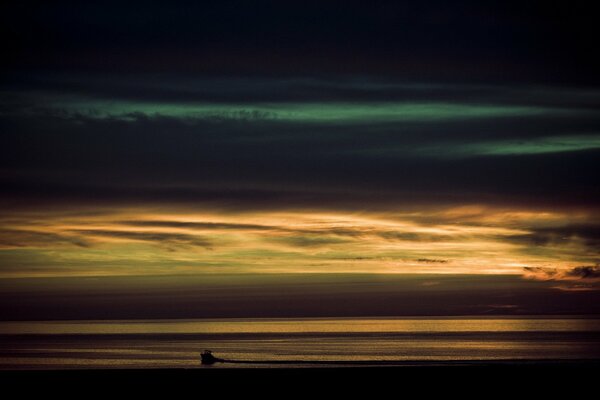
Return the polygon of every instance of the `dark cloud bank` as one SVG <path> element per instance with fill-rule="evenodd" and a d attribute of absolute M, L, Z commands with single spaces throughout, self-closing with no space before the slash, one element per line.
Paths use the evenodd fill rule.
<path fill-rule="evenodd" d="M 599 199 L 597 175 L 600 92 L 597 77 L 598 63 L 593 57 L 597 28 L 584 2 L 555 3 L 529 2 L 358 2 L 244 2 L 227 1 L 198 3 L 16 2 L 3 5 L 1 29 L 8 45 L 2 71 L 0 112 L 1 144 L 0 195 L 5 206 L 54 203 L 71 204 L 144 202 L 209 204 L 228 207 L 385 207 L 391 204 L 517 203 L 521 205 L 596 207 Z M 440 103 L 469 107 L 528 107 L 542 110 L 534 113 L 439 119 L 434 115 L 410 121 L 376 121 L 365 118 L 343 123 L 331 123 L 282 120 L 247 108 L 253 105 L 328 104 L 336 103 L 367 105 Z M 193 119 L 144 110 L 148 104 L 205 105 L 238 104 L 234 112 Z M 137 102 L 139 109 L 125 116 L 99 110 L 98 102 Z M 541 149 L 550 140 L 559 151 L 525 152 L 499 149 L 527 144 Z M 486 151 L 466 151 L 471 145 Z"/>
<path fill-rule="evenodd" d="M 0 120 L 3 129 L 0 179 L 3 202 L 25 205 L 30 202 L 114 203 L 133 202 L 209 203 L 245 207 L 311 206 L 322 205 L 359 207 L 368 204 L 372 207 L 393 203 L 451 204 L 469 203 L 516 204 L 523 206 L 596 208 L 599 201 L 597 132 L 600 122 L 595 112 L 577 110 L 556 116 L 549 112 L 545 115 L 467 118 L 452 120 L 432 120 L 338 124 L 268 120 L 212 120 L 201 119 L 185 120 L 169 116 L 137 114 L 125 120 L 116 117 L 94 118 L 83 115 L 27 115 L 20 111 L 8 113 Z M 469 152 L 469 147 L 484 148 Z M 532 146 L 539 150 L 527 151 Z"/>

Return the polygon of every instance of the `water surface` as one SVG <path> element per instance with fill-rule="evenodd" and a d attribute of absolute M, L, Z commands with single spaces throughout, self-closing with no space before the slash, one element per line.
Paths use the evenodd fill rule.
<path fill-rule="evenodd" d="M 600 319 L 527 317 L 523 318 L 330 318 L 306 319 L 169 320 L 0 322 L 0 369 L 112 368 L 207 368 L 199 365 L 199 352 L 209 349 L 223 359 L 247 362 L 242 364 L 226 363 L 207 367 L 213 368 L 262 367 L 328 365 L 354 365 L 358 363 L 373 365 L 449 362 L 483 361 L 572 360 L 600 359 Z"/>

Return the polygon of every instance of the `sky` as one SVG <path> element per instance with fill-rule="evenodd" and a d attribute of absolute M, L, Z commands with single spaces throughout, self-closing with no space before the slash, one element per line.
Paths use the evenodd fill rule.
<path fill-rule="evenodd" d="M 586 2 L 354 1 L 292 1 L 115 2 L 2 2 L 0 28 L 4 49 L 0 75 L 0 290 L 2 319 L 44 318 L 225 316 L 390 315 L 496 313 L 599 313 L 592 304 L 600 299 L 600 81 L 595 39 L 599 29 Z M 168 300 L 155 314 L 146 310 L 162 296 L 184 290 L 193 281 L 202 294 L 209 283 L 237 301 L 191 296 L 182 315 Z M 322 309 L 308 300 L 293 302 L 295 290 L 326 302 Z M 95 299 L 114 295 L 121 300 L 111 305 Z M 289 307 L 273 310 L 272 299 Z M 71 301 L 79 311 L 64 311 Z M 383 278 L 384 288 L 372 284 Z"/>

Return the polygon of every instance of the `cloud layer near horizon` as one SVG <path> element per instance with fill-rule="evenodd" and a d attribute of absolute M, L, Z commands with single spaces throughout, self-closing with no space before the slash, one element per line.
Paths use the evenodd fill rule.
<path fill-rule="evenodd" d="M 208 273 L 432 273 L 455 274 L 524 274 L 527 278 L 535 271 L 556 270 L 555 278 L 568 275 L 567 270 L 598 261 L 597 245 L 589 215 L 495 209 L 481 206 L 408 210 L 388 210 L 384 212 L 313 210 L 244 211 L 195 209 L 169 206 L 162 208 L 95 208 L 94 212 L 57 210 L 41 212 L 23 210 L 2 216 L 0 234 L 0 260 L 3 266 L 0 277 L 41 277 L 64 276 L 199 274 Z"/>

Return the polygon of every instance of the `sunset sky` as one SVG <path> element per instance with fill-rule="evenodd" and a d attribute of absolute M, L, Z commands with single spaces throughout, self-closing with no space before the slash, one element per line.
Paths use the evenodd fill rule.
<path fill-rule="evenodd" d="M 6 46 L 0 77 L 0 299 L 1 319 L 43 318 L 47 304 L 54 304 L 54 318 L 310 315 L 521 313 L 599 313 L 600 294 L 600 66 L 595 57 L 598 26 L 583 1 L 552 5 L 541 2 L 473 2 L 293 1 L 199 1 L 191 4 L 133 2 L 9 2 L 0 6 L 0 30 Z M 196 291 L 192 297 L 168 299 L 180 290 Z M 114 304 L 104 303 L 97 296 L 114 296 Z M 209 287 L 223 290 L 216 296 L 207 295 Z M 290 307 L 273 309 L 272 299 Z"/>

